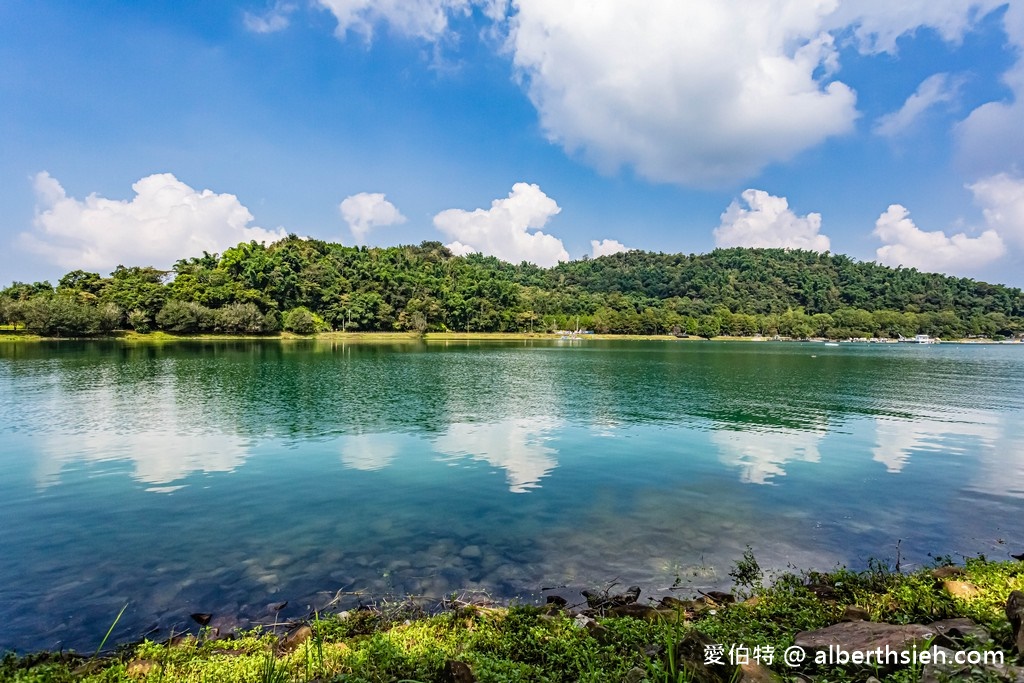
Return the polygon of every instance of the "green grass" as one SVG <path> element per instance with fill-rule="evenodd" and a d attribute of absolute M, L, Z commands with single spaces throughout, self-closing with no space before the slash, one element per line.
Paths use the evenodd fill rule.
<path fill-rule="evenodd" d="M 702 668 L 694 660 L 693 651 L 708 642 L 784 650 L 798 631 L 819 628 L 839 621 L 847 604 L 868 608 L 873 620 L 895 623 L 925 622 L 966 615 L 991 631 L 994 641 L 979 647 L 1003 649 L 1012 663 L 1010 627 L 1002 610 L 1010 590 L 1024 590 L 1024 563 L 968 559 L 962 579 L 979 587 L 979 595 L 966 601 L 945 595 L 927 569 L 904 575 L 876 562 L 865 573 L 840 569 L 827 573 L 786 574 L 763 586 L 754 556 L 746 553 L 732 574 L 754 600 L 705 610 L 689 621 L 674 619 L 598 618 L 599 629 L 581 628 L 565 613 L 529 606 L 501 608 L 463 607 L 434 616 L 423 616 L 420 610 L 389 609 L 357 611 L 340 615 L 315 613 L 309 623 L 313 635 L 289 652 L 283 652 L 275 635 L 255 629 L 232 639 L 185 638 L 174 644 L 146 641 L 91 660 L 61 652 L 7 657 L 0 662 L 0 681 L 190 682 L 275 683 L 306 681 L 362 683 L 448 681 L 449 661 L 464 662 L 480 682 L 600 683 L 642 679 L 653 682 L 697 681 Z M 918 681 L 920 669 L 907 668 L 890 671 L 806 666 L 790 671 L 777 660 L 771 668 L 779 675 L 799 673 L 819 681 L 865 681 L 870 674 L 893 683 Z M 715 681 L 739 677 L 727 667 Z"/>

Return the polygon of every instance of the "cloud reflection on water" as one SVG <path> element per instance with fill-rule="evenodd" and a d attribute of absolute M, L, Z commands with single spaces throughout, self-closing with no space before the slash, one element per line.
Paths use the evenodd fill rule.
<path fill-rule="evenodd" d="M 469 457 L 505 470 L 510 492 L 523 493 L 539 486 L 539 481 L 557 467 L 557 450 L 546 444 L 552 433 L 561 426 L 560 421 L 547 417 L 528 418 L 512 418 L 503 422 L 481 424 L 469 423 L 457 423 L 449 425 L 447 431 L 434 440 L 435 451 L 452 458 Z"/>
<path fill-rule="evenodd" d="M 248 448 L 243 444 L 219 434 L 181 434 L 161 431 L 121 434 L 106 432 L 92 432 L 72 437 L 45 436 L 36 468 L 36 479 L 40 487 L 45 488 L 57 484 L 64 468 L 89 463 L 129 461 L 133 464 L 132 477 L 139 482 L 151 485 L 147 490 L 166 493 L 182 488 L 177 484 L 193 473 L 231 472 L 242 465 L 248 456 Z"/>
<path fill-rule="evenodd" d="M 962 410 L 952 415 L 933 413 L 913 420 L 875 419 L 875 445 L 873 449 L 873 460 L 884 465 L 889 473 L 901 473 L 910 462 L 912 457 L 927 454 L 951 454 L 972 456 L 973 470 L 967 487 L 973 491 L 998 495 L 1024 496 L 1024 463 L 1020 460 L 1024 451 L 1024 424 L 1014 420 L 1010 414 L 981 410 Z"/>
<path fill-rule="evenodd" d="M 719 460 L 724 464 L 739 470 L 741 483 L 771 484 L 774 477 L 786 475 L 784 465 L 790 462 L 818 463 L 821 459 L 819 448 L 824 432 L 789 430 L 759 431 L 719 430 L 710 433 L 710 441 L 719 448 Z"/>

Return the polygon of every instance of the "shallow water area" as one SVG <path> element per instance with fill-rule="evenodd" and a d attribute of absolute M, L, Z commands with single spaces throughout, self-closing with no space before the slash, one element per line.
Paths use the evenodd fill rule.
<path fill-rule="evenodd" d="M 280 618 L 304 613 L 342 590 L 371 596 L 413 594 L 440 598 L 453 591 L 482 590 L 497 598 L 537 599 L 543 587 L 640 583 L 647 593 L 680 593 L 729 585 L 728 571 L 749 543 L 765 568 L 863 566 L 870 557 L 894 560 L 898 546 L 904 566 L 930 562 L 929 554 L 1001 557 L 1024 550 L 1019 520 L 1024 509 L 1024 355 L 1022 345 L 826 345 L 811 343 L 549 341 L 362 344 L 266 340 L 137 344 L 95 341 L 0 344 L 0 649 L 95 648 L 124 603 L 130 604 L 112 637 L 131 640 L 154 626 L 162 634 L 192 626 L 188 614 L 273 621 L 272 604 L 289 601 Z"/>

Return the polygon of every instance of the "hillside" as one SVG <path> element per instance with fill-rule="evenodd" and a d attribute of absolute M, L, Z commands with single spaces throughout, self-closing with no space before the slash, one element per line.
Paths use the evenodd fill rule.
<path fill-rule="evenodd" d="M 139 266 L 119 267 L 107 277 L 82 271 L 69 272 L 56 283 L 16 283 L 0 292 L 0 320 L 49 337 L 99 334 L 127 327 L 140 331 L 262 333 L 286 329 L 302 333 L 333 329 L 373 331 L 408 330 L 521 331 L 569 328 L 578 325 L 604 333 L 656 334 L 678 330 L 710 337 L 715 334 L 849 337 L 929 334 L 950 339 L 972 335 L 1003 337 L 1024 331 L 1024 294 L 1022 290 L 965 279 L 858 262 L 846 256 L 777 249 L 722 249 L 700 255 L 666 254 L 636 251 L 564 263 L 546 270 L 526 263 L 516 265 L 476 254 L 458 258 L 438 242 L 385 248 L 350 247 L 292 236 L 269 246 L 246 242 L 215 255 L 179 260 L 170 272 Z"/>

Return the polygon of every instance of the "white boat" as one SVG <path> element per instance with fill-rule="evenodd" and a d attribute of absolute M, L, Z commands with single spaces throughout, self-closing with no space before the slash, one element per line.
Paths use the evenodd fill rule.
<path fill-rule="evenodd" d="M 912 338 L 905 338 L 901 336 L 899 339 L 899 343 L 926 344 L 940 343 L 938 338 L 933 338 L 926 334 L 919 334 Z"/>

